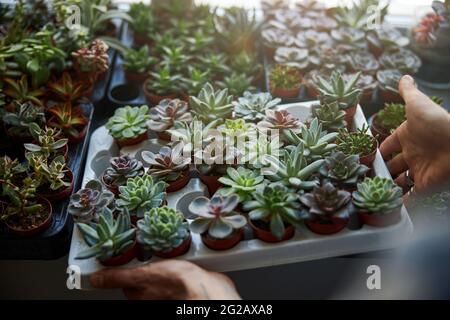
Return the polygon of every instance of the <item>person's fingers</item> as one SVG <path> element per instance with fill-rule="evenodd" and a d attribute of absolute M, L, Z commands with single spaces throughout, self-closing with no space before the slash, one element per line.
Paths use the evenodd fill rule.
<path fill-rule="evenodd" d="M 96 288 L 110 289 L 115 288 L 136 288 L 140 287 L 145 284 L 146 280 L 148 277 L 148 272 L 142 268 L 134 269 L 114 269 L 105 269 L 97 272 L 91 275 L 90 280 L 91 285 Z"/>
<path fill-rule="evenodd" d="M 397 128 L 391 135 L 384 140 L 379 149 L 382 156 L 385 160 L 389 159 L 389 156 L 393 154 L 393 153 L 400 152 L 402 149 L 398 135 L 399 128 Z"/>
<path fill-rule="evenodd" d="M 419 91 L 416 87 L 414 79 L 409 75 L 405 75 L 400 79 L 399 84 L 399 92 L 406 104 L 412 102 L 413 96 L 414 95 Z"/>
<path fill-rule="evenodd" d="M 406 162 L 402 153 L 401 153 L 397 155 L 392 159 L 387 162 L 387 166 L 392 176 L 393 175 L 394 176 L 406 171 L 408 168 L 408 166 Z"/>

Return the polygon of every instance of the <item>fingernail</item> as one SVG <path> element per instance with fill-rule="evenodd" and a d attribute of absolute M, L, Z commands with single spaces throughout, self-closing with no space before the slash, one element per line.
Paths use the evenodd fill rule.
<path fill-rule="evenodd" d="M 414 78 L 409 75 L 404 75 L 402 78 L 403 81 L 406 81 L 410 83 L 411 84 L 415 85 L 415 81 Z"/>
<path fill-rule="evenodd" d="M 101 287 L 103 286 L 104 278 L 102 275 L 98 274 L 92 274 L 90 278 L 91 285 L 94 287 Z"/>

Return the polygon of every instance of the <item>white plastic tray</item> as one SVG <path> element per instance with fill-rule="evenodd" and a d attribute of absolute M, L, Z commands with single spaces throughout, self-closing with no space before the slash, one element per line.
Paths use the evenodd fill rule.
<path fill-rule="evenodd" d="M 190 250 L 184 255 L 177 258 L 192 261 L 210 270 L 219 271 L 230 271 L 270 266 L 366 252 L 397 247 L 408 240 L 413 230 L 413 226 L 404 206 L 401 213 L 401 220 L 397 224 L 383 228 L 364 226 L 358 230 L 343 230 L 337 234 L 324 236 L 315 234 L 303 226 L 297 230 L 295 235 L 291 240 L 276 244 L 269 244 L 256 239 L 252 239 L 251 231 L 247 230 L 245 240 L 240 242 L 237 246 L 229 250 L 220 252 L 211 250 L 202 244 L 200 236 L 192 233 L 192 242 Z M 110 157 L 116 156 L 120 153 L 134 155 L 139 159 L 141 150 L 150 150 L 156 152 L 160 149 L 157 139 L 151 139 L 137 146 L 129 147 L 119 150 L 112 138 L 104 127 L 100 127 L 92 135 L 88 152 L 83 181 L 83 186 L 92 179 L 99 178 L 108 165 Z M 82 277 L 82 288 L 89 287 L 87 276 L 104 267 L 94 258 L 83 260 L 73 259 L 80 251 L 85 249 L 86 245 L 77 227 L 74 227 L 69 257 L 69 265 L 79 266 Z M 181 211 L 189 218 L 188 205 L 195 197 L 208 194 L 207 189 L 197 178 L 193 178 L 186 187 L 179 191 L 168 195 L 167 199 L 168 205 Z M 310 115 L 310 106 L 316 102 L 299 103 L 282 105 L 278 109 L 285 109 L 304 121 Z M 378 150 L 374 164 L 375 175 L 391 178 L 391 177 Z M 367 123 L 362 109 L 358 106 L 354 121 L 354 127 L 360 128 Z M 131 267 L 157 261 L 161 259 L 153 256 L 148 262 L 141 262 L 136 259 L 125 266 Z"/>

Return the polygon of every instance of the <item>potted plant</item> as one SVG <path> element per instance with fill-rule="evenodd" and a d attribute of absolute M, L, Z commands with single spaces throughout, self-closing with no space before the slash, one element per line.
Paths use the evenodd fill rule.
<path fill-rule="evenodd" d="M 402 48 L 394 51 L 386 51 L 379 57 L 380 65 L 385 69 L 396 69 L 405 74 L 412 74 L 417 73 L 422 64 L 420 58 L 411 51 L 407 49 Z"/>
<path fill-rule="evenodd" d="M 23 164 L 17 159 L 12 160 L 9 156 L 5 155 L 6 156 L 0 157 L 0 180 L 5 182 L 0 184 L 0 188 L 4 184 L 8 188 L 8 183 L 14 185 L 18 185 L 26 178 L 28 167 L 24 164 Z M 4 195 L 3 188 L 0 189 L 0 196 Z"/>
<path fill-rule="evenodd" d="M 13 105 L 13 110 L 4 112 L 2 119 L 5 130 L 8 136 L 13 140 L 21 143 L 26 142 L 31 142 L 33 138 L 30 133 L 30 127 L 32 123 L 36 123 L 42 127 L 45 123 L 45 117 L 44 113 L 43 108 L 37 106 L 29 102 L 22 103 L 14 102 Z"/>
<path fill-rule="evenodd" d="M 301 86 L 302 80 L 300 73 L 297 69 L 287 66 L 277 65 L 270 70 L 269 79 L 269 88 L 272 95 L 284 99 L 295 98 L 299 95 Z"/>
<path fill-rule="evenodd" d="M 205 197 L 199 197 L 189 204 L 189 211 L 198 216 L 190 223 L 190 231 L 201 235 L 202 242 L 209 248 L 215 250 L 227 250 L 237 245 L 243 239 L 243 228 L 247 223 L 246 218 L 234 211 L 239 202 L 239 196 L 233 193 L 229 196 L 223 197 L 216 195 L 209 199 Z"/>
<path fill-rule="evenodd" d="M 143 151 L 141 155 L 144 162 L 149 165 L 148 174 L 161 181 L 165 181 L 167 183 L 166 192 L 174 192 L 179 190 L 186 186 L 190 180 L 189 164 L 191 163 L 191 157 L 183 157 L 182 150 L 183 152 L 183 143 L 177 143 L 170 147 L 162 147 L 157 154 L 149 151 Z"/>
<path fill-rule="evenodd" d="M 347 191 L 337 189 L 330 183 L 325 183 L 321 186 L 315 187 L 311 193 L 307 193 L 300 196 L 301 203 L 308 208 L 309 217 L 305 219 L 305 224 L 312 232 L 319 234 L 333 234 L 338 232 L 345 228 L 349 220 L 349 213 L 351 205 L 351 193 Z"/>
<path fill-rule="evenodd" d="M 353 192 L 353 203 L 358 211 L 358 215 L 361 221 L 365 224 L 377 227 L 381 227 L 397 223 L 401 219 L 400 210 L 402 203 L 402 199 L 403 193 L 401 188 L 396 185 L 393 181 L 387 178 L 377 177 L 371 178 L 365 178 L 363 182 L 359 183 L 357 187 L 357 191 Z"/>
<path fill-rule="evenodd" d="M 123 155 L 118 157 L 114 157 L 110 159 L 110 165 L 105 171 L 102 176 L 102 182 L 114 195 L 119 196 L 119 187 L 125 185 L 128 179 L 131 179 L 138 176 L 142 177 L 145 173 L 145 170 L 141 162 L 135 158 L 128 155 Z"/>
<path fill-rule="evenodd" d="M 395 69 L 388 69 L 384 70 L 379 70 L 377 73 L 377 79 L 379 87 L 379 93 L 381 100 L 385 102 L 396 103 L 404 103 L 403 99 L 400 95 L 398 89 L 398 84 L 400 80 L 403 75 L 399 70 Z"/>
<path fill-rule="evenodd" d="M 248 91 L 252 91 L 256 89 L 252 84 L 252 78 L 244 74 L 240 74 L 236 72 L 232 72 L 229 76 L 225 76 L 223 80 L 218 82 L 218 86 L 223 89 L 228 89 L 230 95 L 235 98 L 242 96 L 244 92 Z"/>
<path fill-rule="evenodd" d="M 113 211 L 106 207 L 100 212 L 98 223 L 88 224 L 79 222 L 76 224 L 84 239 L 89 248 L 79 252 L 75 259 L 88 259 L 94 257 L 104 266 L 118 266 L 126 264 L 136 257 L 136 228 L 131 225 L 129 215 L 125 213 L 121 212 L 117 214 L 116 219 L 113 215 Z"/>
<path fill-rule="evenodd" d="M 36 191 L 38 184 L 32 177 L 26 177 L 19 186 L 12 185 L 12 184 L 5 181 L 0 181 L 3 186 L 4 195 L 10 199 L 3 212 L 0 213 L 2 221 L 4 221 L 10 232 L 22 236 L 32 236 L 42 232 L 49 228 L 52 222 L 52 204 L 46 199 L 41 197 L 37 197 Z M 4 187 L 5 183 L 8 187 Z"/>
<path fill-rule="evenodd" d="M 406 120 L 406 113 L 405 106 L 400 103 L 386 103 L 382 110 L 375 114 L 371 122 L 371 130 L 377 137 L 377 139 L 380 144 L 397 128 Z"/>
<path fill-rule="evenodd" d="M 290 47 L 279 47 L 275 52 L 274 60 L 277 64 L 291 67 L 297 69 L 301 71 L 306 71 L 310 66 L 310 61 L 309 59 L 310 55 L 308 50 L 300 48 Z"/>
<path fill-rule="evenodd" d="M 263 68 L 261 64 L 257 61 L 257 57 L 244 51 L 240 53 L 231 57 L 230 59 L 231 69 L 238 74 L 245 75 L 252 78 L 251 85 L 255 85 L 259 83 L 263 76 Z"/>
<path fill-rule="evenodd" d="M 288 240 L 294 236 L 295 232 L 295 227 L 301 220 L 302 214 L 298 200 L 298 196 L 290 191 L 285 187 L 281 185 L 266 185 L 262 191 L 253 192 L 251 200 L 244 203 L 243 207 L 245 211 L 248 211 L 249 219 L 249 223 L 253 231 L 255 237 L 265 242 L 273 243 Z"/>
<path fill-rule="evenodd" d="M 88 122 L 87 118 L 83 114 L 81 108 L 77 107 L 73 107 L 69 101 L 64 103 L 56 105 L 46 110 L 51 116 L 48 122 L 48 126 L 61 130 L 64 136 L 68 138 L 68 143 L 75 144 L 83 140 L 86 135 L 88 126 Z"/>
<path fill-rule="evenodd" d="M 277 48 L 282 47 L 290 47 L 294 45 L 295 37 L 287 30 L 271 27 L 272 28 L 267 28 L 262 31 L 261 34 L 262 41 L 265 48 L 266 54 L 270 60 L 274 57 Z"/>
<path fill-rule="evenodd" d="M 41 107 L 43 106 L 41 99 L 45 92 L 41 89 L 30 88 L 28 83 L 28 79 L 26 75 L 22 75 L 20 79 L 16 80 L 11 78 L 6 78 L 2 79 L 7 86 L 4 92 L 7 96 L 16 101 L 20 103 L 30 102 L 35 105 Z"/>
<path fill-rule="evenodd" d="M 360 164 L 358 155 L 345 155 L 343 152 L 337 151 L 324 159 L 325 160 L 322 166 L 319 170 L 320 173 L 325 180 L 330 182 L 337 186 L 338 188 L 346 190 L 350 192 L 356 190 L 356 184 L 365 177 L 369 170 L 367 166 Z"/>
<path fill-rule="evenodd" d="M 373 95 L 378 85 L 377 81 L 375 80 L 374 76 L 373 76 L 369 74 L 361 74 L 358 79 L 356 83 L 356 87 L 360 89 L 361 89 L 362 92 L 360 98 L 360 103 L 368 103 L 372 101 Z M 341 76 L 344 78 L 344 81 L 349 82 L 355 74 L 350 73 L 346 73 Z"/>
<path fill-rule="evenodd" d="M 348 66 L 351 72 L 356 73 L 360 71 L 364 74 L 375 75 L 380 68 L 380 64 L 377 58 L 371 54 L 367 52 L 356 52 L 351 54 L 348 61 Z"/>
<path fill-rule="evenodd" d="M 356 84 L 361 73 L 354 74 L 349 81 L 345 81 L 340 72 L 333 72 L 329 82 L 322 78 L 319 78 L 319 84 L 317 88 L 319 95 L 320 103 L 328 103 L 337 102 L 340 109 L 343 109 L 346 113 L 346 123 L 351 126 L 353 123 L 353 118 L 362 93 L 361 89 L 357 88 Z"/>
<path fill-rule="evenodd" d="M 270 93 L 252 93 L 248 91 L 234 103 L 235 118 L 241 118 L 248 122 L 256 123 L 263 120 L 266 116 L 266 110 L 274 110 L 276 106 L 280 104 L 281 99 L 277 98 L 273 98 Z"/>
<path fill-rule="evenodd" d="M 155 23 L 155 18 L 151 8 L 151 6 L 145 4 L 141 2 L 142 3 L 134 3 L 130 4 L 130 8 L 128 13 L 132 20 L 131 24 L 133 31 L 133 37 L 134 43 L 137 47 L 141 47 L 146 45 L 150 45 L 153 43 L 152 38 L 154 32 L 156 28 Z"/>
<path fill-rule="evenodd" d="M 119 187 L 119 199 L 117 199 L 116 204 L 119 208 L 125 208 L 129 211 L 133 223 L 139 219 L 143 218 L 145 212 L 149 211 L 152 208 L 156 208 L 161 206 L 164 204 L 166 195 L 166 183 L 163 181 L 154 182 L 153 177 L 149 175 L 145 175 L 142 177 L 137 176 L 136 178 L 128 179 L 126 185 Z"/>
<path fill-rule="evenodd" d="M 384 51 L 388 51 L 394 49 L 408 46 L 409 42 L 409 39 L 403 35 L 400 31 L 386 23 L 383 23 L 379 28 L 375 28 L 367 33 L 366 37 L 371 53 L 377 57 L 379 57 Z"/>
<path fill-rule="evenodd" d="M 183 78 L 183 95 L 182 100 L 189 103 L 189 96 L 198 96 L 203 87 L 208 83 L 211 77 L 211 71 L 208 69 L 204 71 L 199 68 L 192 67 L 188 67 L 188 76 Z"/>
<path fill-rule="evenodd" d="M 177 74 L 173 74 L 168 68 L 163 68 L 156 72 L 151 72 L 149 78 L 144 82 L 143 89 L 147 100 L 154 105 L 157 105 L 161 100 L 168 99 L 175 99 L 179 92 L 182 87 L 182 79 L 181 75 Z"/>
<path fill-rule="evenodd" d="M 190 62 L 192 58 L 190 55 L 185 54 L 185 50 L 183 45 L 176 47 L 163 47 L 162 50 L 163 51 L 159 63 L 162 68 L 167 69 L 176 74 L 182 73 Z"/>
<path fill-rule="evenodd" d="M 155 255 L 162 258 L 173 258 L 184 254 L 189 250 L 191 242 L 191 236 L 189 230 L 189 226 L 182 213 L 171 208 L 165 206 L 160 208 L 153 208 L 146 212 L 143 219 L 139 220 L 137 223 L 139 231 L 138 232 L 138 241 L 143 251 L 150 250 Z"/>
<path fill-rule="evenodd" d="M 75 222 L 79 222 L 88 223 L 99 220 L 99 216 L 105 207 L 114 208 L 114 194 L 108 190 L 104 190 L 101 182 L 97 180 L 91 180 L 86 184 L 84 188 L 71 195 L 68 207 L 68 213 L 71 214 Z"/>
<path fill-rule="evenodd" d="M 212 52 L 213 53 L 208 53 L 203 56 L 198 56 L 199 64 L 198 68 L 203 71 L 208 71 L 214 78 L 214 80 L 219 80 L 224 77 L 222 76 L 231 72 L 230 66 L 229 68 L 227 58 L 224 54 Z"/>
<path fill-rule="evenodd" d="M 145 104 L 140 107 L 135 107 L 127 106 L 116 109 L 114 116 L 109 119 L 105 126 L 108 130 L 110 135 L 114 138 L 119 147 L 135 145 L 148 139 L 148 125 L 147 123 L 150 118 L 148 113 L 149 109 Z"/>
<path fill-rule="evenodd" d="M 217 180 L 225 186 L 221 188 L 217 191 L 217 195 L 228 196 L 234 194 L 238 195 L 240 204 L 250 200 L 252 196 L 252 193 L 258 190 L 262 191 L 261 190 L 265 184 L 264 176 L 261 175 L 256 171 L 244 168 L 242 165 L 236 168 L 228 167 L 226 171 L 228 174 L 220 178 Z"/>
<path fill-rule="evenodd" d="M 365 165 L 372 169 L 378 147 L 378 143 L 377 139 L 368 133 L 368 127 L 364 126 L 364 127 L 358 129 L 354 132 L 349 132 L 345 129 L 341 129 L 337 138 L 337 150 L 342 152 L 346 155 L 359 155 L 360 159 L 360 163 Z"/>
<path fill-rule="evenodd" d="M 46 127 L 43 130 L 37 123 L 32 123 L 30 126 L 30 134 L 34 139 L 34 143 L 25 143 L 24 146 L 27 152 L 43 156 L 46 159 L 53 157 L 53 158 L 62 155 L 67 161 L 68 148 L 67 144 L 69 140 L 65 138 L 61 138 L 61 131 L 57 129 Z"/>
<path fill-rule="evenodd" d="M 148 46 L 144 46 L 139 49 L 128 49 L 125 53 L 123 59 L 123 68 L 125 72 L 125 77 L 127 81 L 132 82 L 140 83 L 145 81 L 148 77 L 148 73 L 150 72 L 151 68 L 155 63 L 155 58 L 150 57 L 149 50 Z"/>
<path fill-rule="evenodd" d="M 270 110 L 266 110 L 266 115 L 264 119 L 257 124 L 258 129 L 263 130 L 274 130 L 275 135 L 277 132 L 284 137 L 288 131 L 292 131 L 292 132 L 296 133 L 300 132 L 304 124 L 301 121 L 286 110 L 272 110 L 268 109 Z"/>
<path fill-rule="evenodd" d="M 84 82 L 86 89 L 86 96 L 90 96 L 93 87 L 92 87 L 96 80 L 106 72 L 109 68 L 108 54 L 107 51 L 109 47 L 106 43 L 99 39 L 95 39 L 88 47 L 82 48 L 72 53 L 72 56 L 74 60 L 74 68 L 80 80 Z"/>
<path fill-rule="evenodd" d="M 167 130 L 171 129 L 176 121 L 190 123 L 192 120 L 192 116 L 188 109 L 188 103 L 178 99 L 163 99 L 159 104 L 154 107 L 150 108 L 150 117 L 149 128 L 157 133 L 159 139 L 165 141 L 171 141 L 171 136 L 167 132 Z"/>
<path fill-rule="evenodd" d="M 329 132 L 336 132 L 340 129 L 344 128 L 348 125 L 345 120 L 346 112 L 339 108 L 338 102 L 329 103 L 313 105 L 311 109 L 312 117 L 317 119 L 319 123 L 323 129 Z"/>
<path fill-rule="evenodd" d="M 233 110 L 233 106 L 232 102 L 233 98 L 231 95 L 228 95 L 228 89 L 219 90 L 215 91 L 213 87 L 210 83 L 207 83 L 202 89 L 197 97 L 191 96 L 189 101 L 189 105 L 191 109 L 191 113 L 195 116 L 201 121 L 206 124 L 216 120 L 222 120 L 227 118 L 231 118 Z"/>
<path fill-rule="evenodd" d="M 82 97 L 84 93 L 83 83 L 80 81 L 74 81 L 69 72 L 63 72 L 62 76 L 58 81 L 54 82 L 48 84 L 48 87 L 53 98 L 61 102 L 69 102 L 73 105 L 76 105 Z"/>

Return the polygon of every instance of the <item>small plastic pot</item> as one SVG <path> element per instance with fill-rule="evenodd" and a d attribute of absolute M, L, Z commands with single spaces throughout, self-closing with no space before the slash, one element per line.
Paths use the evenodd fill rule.
<path fill-rule="evenodd" d="M 119 194 L 119 187 L 111 184 L 109 184 L 105 181 L 104 176 L 106 174 L 103 174 L 101 178 L 103 185 L 116 196 L 120 195 Z"/>
<path fill-rule="evenodd" d="M 28 237 L 36 235 L 43 232 L 49 228 L 51 226 L 53 218 L 52 207 L 50 201 L 42 197 L 39 197 L 38 200 L 39 203 L 47 207 L 49 212 L 48 213 L 48 217 L 39 225 L 31 229 L 26 229 L 26 230 L 18 228 L 15 227 L 9 224 L 7 220 L 6 219 L 5 223 L 11 233 L 24 237 Z"/>
<path fill-rule="evenodd" d="M 74 186 L 74 179 L 72 171 L 69 168 L 67 172 L 67 177 L 70 182 L 70 186 L 64 188 L 64 189 L 57 192 L 44 193 L 40 193 L 40 196 L 52 202 L 56 202 L 65 200 L 69 198 L 72 193 Z"/>
<path fill-rule="evenodd" d="M 339 232 L 347 226 L 349 220 L 348 218 L 332 217 L 334 216 L 325 219 L 315 218 L 305 221 L 305 225 L 309 228 L 308 229 L 317 234 L 325 235 L 334 234 Z"/>
<path fill-rule="evenodd" d="M 139 96 L 139 88 L 135 83 L 131 82 L 126 82 L 128 83 L 118 85 L 112 88 L 108 94 L 109 98 L 114 104 L 122 106 L 123 105 L 128 104 L 132 101 L 136 100 Z"/>
<path fill-rule="evenodd" d="M 104 261 L 100 261 L 101 264 L 108 267 L 119 266 L 126 264 L 132 260 L 136 257 L 137 246 L 137 242 L 135 238 L 133 246 L 120 255 L 109 259 Z"/>
<path fill-rule="evenodd" d="M 353 121 L 355 113 L 356 113 L 357 105 L 354 106 L 346 109 L 344 109 L 345 113 L 345 120 L 347 124 L 347 128 L 350 130 L 352 129 L 353 125 Z"/>
<path fill-rule="evenodd" d="M 289 99 L 296 98 L 299 96 L 301 87 L 300 86 L 297 88 L 292 89 L 272 88 L 270 90 L 273 96 L 278 97 L 284 99 Z"/>
<path fill-rule="evenodd" d="M 383 102 L 390 103 L 404 103 L 404 101 L 402 97 L 401 97 L 399 93 L 394 92 L 390 90 L 385 90 L 380 88 L 379 93 L 380 97 Z"/>
<path fill-rule="evenodd" d="M 170 142 L 171 140 L 171 135 L 166 132 L 167 131 L 162 131 L 164 132 L 156 132 L 157 136 L 159 140 L 166 141 Z"/>
<path fill-rule="evenodd" d="M 115 140 L 119 147 L 121 148 L 127 146 L 132 146 L 140 143 L 148 139 L 148 132 L 146 131 L 140 135 L 133 138 L 121 140 Z"/>
<path fill-rule="evenodd" d="M 171 251 L 167 252 L 155 251 L 153 251 L 153 254 L 158 257 L 168 259 L 183 255 L 184 254 L 190 249 L 191 241 L 191 236 L 189 233 L 189 235 L 181 244 L 181 245 Z"/>
<path fill-rule="evenodd" d="M 318 91 L 311 85 L 306 85 L 306 90 L 308 97 L 316 99 L 319 95 Z"/>
<path fill-rule="evenodd" d="M 370 103 L 372 100 L 374 90 L 373 89 L 369 89 L 364 91 L 363 92 L 360 99 L 360 103 Z"/>
<path fill-rule="evenodd" d="M 145 73 L 139 73 L 127 71 L 125 71 L 125 78 L 127 81 L 128 82 L 141 83 L 145 81 L 148 77 L 149 76 Z"/>
<path fill-rule="evenodd" d="M 217 190 L 223 186 L 218 180 L 221 177 L 219 176 L 209 176 L 201 174 L 199 176 L 201 181 L 207 186 L 209 193 L 212 196 Z"/>
<path fill-rule="evenodd" d="M 273 235 L 270 231 L 271 230 L 266 230 L 258 227 L 253 223 L 251 219 L 248 219 L 250 225 L 253 231 L 254 236 L 259 239 L 265 242 L 270 243 L 276 243 L 288 240 L 292 238 L 294 236 L 295 232 L 295 228 L 294 226 L 289 224 L 290 225 L 285 226 L 285 230 L 283 235 L 281 239 L 278 238 Z"/>
<path fill-rule="evenodd" d="M 206 232 L 201 235 L 202 242 L 210 249 L 220 251 L 227 250 L 237 245 L 243 238 L 244 234 L 243 229 L 240 229 L 235 231 L 232 235 L 225 239 L 217 239 L 210 236 Z"/>
<path fill-rule="evenodd" d="M 358 216 L 361 222 L 364 224 L 376 227 L 383 227 L 395 224 L 400 221 L 401 217 L 401 208 L 397 208 L 389 212 L 383 213 L 370 213 L 366 211 L 360 210 L 358 212 Z"/>
<path fill-rule="evenodd" d="M 371 126 L 370 128 L 372 133 L 376 138 L 377 136 L 378 143 L 381 144 L 390 134 L 385 132 L 379 124 L 377 119 L 378 119 L 376 114 L 369 119 L 370 125 Z"/>
<path fill-rule="evenodd" d="M 169 184 L 166 189 L 166 192 L 169 193 L 177 191 L 181 189 L 187 185 L 189 183 L 190 179 L 190 175 L 189 170 L 187 170 L 183 172 L 181 177 L 175 181 L 171 182 L 166 182 Z"/>
<path fill-rule="evenodd" d="M 144 94 L 148 102 L 149 102 L 154 105 L 158 105 L 160 102 L 161 101 L 165 99 L 175 99 L 177 96 L 177 94 L 171 94 L 163 96 L 159 96 L 148 90 L 149 84 L 151 80 L 149 77 L 145 82 L 144 81 L 143 88 Z"/>

